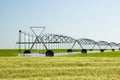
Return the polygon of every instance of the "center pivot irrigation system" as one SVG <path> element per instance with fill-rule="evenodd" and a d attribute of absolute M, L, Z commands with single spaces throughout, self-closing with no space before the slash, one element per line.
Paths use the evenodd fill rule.
<path fill-rule="evenodd" d="M 30 27 L 31 30 L 33 34 L 28 33 L 24 32 L 21 30 L 19 30 L 19 41 L 16 43 L 19 44 L 19 53 L 29 54 L 32 53 L 43 53 L 47 56 L 54 56 L 54 53 L 66 52 L 70 53 L 71 52 L 77 52 L 75 51 L 79 52 L 80 51 L 82 53 L 87 53 L 87 51 L 96 51 L 100 50 L 98 51 L 103 52 L 106 50 L 110 50 L 114 51 L 116 50 L 120 50 L 120 43 L 118 44 L 114 42 L 111 42 L 109 43 L 105 41 L 99 41 L 97 42 L 93 40 L 84 38 L 76 39 L 73 38 L 68 36 L 58 34 L 44 33 L 43 33 L 46 28 L 47 27 Z M 40 30 L 37 34 L 36 30 Z"/>

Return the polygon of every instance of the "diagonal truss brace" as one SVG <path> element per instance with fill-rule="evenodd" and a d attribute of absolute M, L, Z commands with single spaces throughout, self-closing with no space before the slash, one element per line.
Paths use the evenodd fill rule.
<path fill-rule="evenodd" d="M 41 42 L 46 49 L 47 50 L 48 50 L 47 47 L 42 39 L 41 35 L 43 33 L 46 28 L 47 27 L 30 27 L 31 30 L 36 37 L 35 40 L 32 45 L 30 49 L 31 50 L 35 44 L 37 42 Z M 34 31 L 34 28 L 42 29 L 42 32 L 41 30 L 40 34 L 36 35 L 38 34 Z"/>

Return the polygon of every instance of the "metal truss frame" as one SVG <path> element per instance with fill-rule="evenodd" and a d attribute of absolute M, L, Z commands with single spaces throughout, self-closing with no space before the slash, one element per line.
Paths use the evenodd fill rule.
<path fill-rule="evenodd" d="M 92 45 L 91 49 L 95 49 L 94 48 L 96 44 L 99 48 L 99 46 L 96 41 L 92 40 L 93 39 L 82 38 L 77 40 L 76 40 L 71 49 L 75 46 L 76 43 L 78 43 L 81 48 L 84 49 L 86 49 L 82 46 L 85 45 Z"/>
<path fill-rule="evenodd" d="M 83 38 L 77 39 L 71 38 L 73 37 L 63 35 L 50 33 L 46 34 L 46 33 L 43 34 L 44 31 L 46 27 L 30 27 L 30 28 L 33 33 L 34 34 L 29 34 L 25 32 L 21 32 L 23 31 L 19 30 L 19 41 L 16 43 L 19 44 L 19 52 L 20 52 L 21 47 L 20 45 L 23 44 L 32 44 L 32 47 L 31 45 L 30 50 L 32 49 L 35 44 L 43 44 L 43 46 L 44 46 L 46 50 L 48 50 L 48 46 L 47 48 L 46 44 L 58 44 L 56 43 L 67 44 L 65 43 L 70 44 L 72 43 L 72 47 L 69 49 L 71 50 L 73 49 L 76 44 L 77 44 L 79 45 L 81 49 L 87 49 L 83 46 L 88 45 L 92 46 L 90 48 L 91 50 L 95 48 L 95 46 L 98 46 L 101 51 L 103 49 L 102 47 L 104 46 L 104 50 L 108 48 L 109 46 L 112 50 L 115 49 L 117 46 L 120 50 L 120 43 L 116 44 L 118 43 L 112 42 L 108 43 L 107 41 L 99 41 L 97 42 L 91 39 Z M 34 41 L 31 42 L 29 39 L 27 43 L 27 41 L 23 41 L 22 43 L 21 38 L 22 38 L 21 34 L 24 34 L 24 38 L 26 35 L 30 37 L 34 37 Z M 39 33 L 41 34 L 36 34 L 36 31 L 35 33 L 34 28 L 40 28 L 44 29 Z"/>

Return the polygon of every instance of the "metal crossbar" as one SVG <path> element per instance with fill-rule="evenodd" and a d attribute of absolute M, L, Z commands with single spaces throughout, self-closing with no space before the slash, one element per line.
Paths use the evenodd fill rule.
<path fill-rule="evenodd" d="M 15 44 L 19 44 L 19 54 L 20 52 L 20 48 L 21 50 L 23 46 L 20 45 L 24 45 L 24 49 L 26 49 L 28 45 L 29 50 L 32 51 L 30 50 L 34 49 L 34 45 L 38 46 L 39 44 L 39 49 L 43 49 L 41 48 L 42 46 L 44 50 L 45 47 L 46 50 L 55 49 L 68 49 L 70 51 L 73 49 L 83 49 L 83 52 L 87 50 L 88 49 L 92 49 L 90 50 L 97 49 L 96 47 L 98 47 L 99 50 L 103 51 L 107 49 L 113 49 L 111 50 L 120 49 L 120 43 L 111 42 L 109 43 L 105 41 L 99 41 L 97 42 L 91 39 L 83 38 L 77 39 L 71 38 L 73 37 L 57 34 L 48 34 L 44 33 L 43 35 L 44 30 L 45 32 L 46 27 L 30 27 L 31 30 L 33 34 L 31 34 L 24 32 L 20 30 L 19 31 L 19 41 Z M 38 35 L 34 29 L 42 29 L 42 30 Z"/>

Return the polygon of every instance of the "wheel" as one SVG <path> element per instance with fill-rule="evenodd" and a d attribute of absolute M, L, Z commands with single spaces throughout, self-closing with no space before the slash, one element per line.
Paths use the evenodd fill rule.
<path fill-rule="evenodd" d="M 83 54 L 87 53 L 87 50 L 86 49 L 82 49 L 81 52 L 81 53 L 85 53 Z"/>
<path fill-rule="evenodd" d="M 54 56 L 54 52 L 51 50 L 47 50 L 46 52 L 46 56 L 54 57 L 52 56 Z"/>
<path fill-rule="evenodd" d="M 104 52 L 104 49 L 100 49 L 100 52 Z"/>
<path fill-rule="evenodd" d="M 24 54 L 31 54 L 31 51 L 30 50 L 26 50 L 25 49 Z"/>
<path fill-rule="evenodd" d="M 73 51 L 71 50 L 73 49 L 68 49 L 67 51 L 68 53 Z"/>
<path fill-rule="evenodd" d="M 112 51 L 115 51 L 115 49 L 112 49 Z"/>

